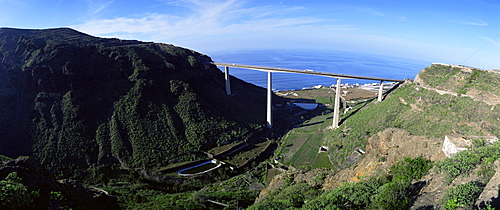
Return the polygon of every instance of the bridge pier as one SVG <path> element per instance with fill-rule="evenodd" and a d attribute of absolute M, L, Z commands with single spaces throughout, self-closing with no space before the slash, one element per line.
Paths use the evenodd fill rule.
<path fill-rule="evenodd" d="M 227 66 L 225 66 L 225 83 L 226 93 L 227 95 L 231 95 L 230 77 L 229 71 L 229 67 Z"/>
<path fill-rule="evenodd" d="M 273 125 L 272 122 L 272 74 L 269 70 L 268 72 L 268 76 L 267 91 L 267 128 L 271 129 Z"/>
<path fill-rule="evenodd" d="M 380 84 L 378 95 L 378 102 L 381 102 L 382 100 L 383 91 L 383 87 L 384 81 L 383 82 L 381 79 Z"/>
<path fill-rule="evenodd" d="M 336 92 L 335 95 L 334 109 L 333 122 L 332 129 L 335 129 L 339 127 L 339 120 L 340 102 L 340 97 L 341 79 L 339 78 L 337 78 Z"/>
<path fill-rule="evenodd" d="M 272 115 L 272 77 L 271 72 L 282 72 L 304 74 L 308 74 L 315 75 L 324 76 L 332 78 L 337 78 L 337 85 L 334 108 L 333 124 L 331 128 L 335 129 L 339 127 L 340 94 L 341 78 L 351 79 L 355 79 L 374 80 L 380 81 L 380 86 L 378 94 L 378 102 L 382 101 L 384 81 L 400 82 L 404 82 L 403 80 L 399 80 L 387 78 L 370 77 L 362 76 L 340 74 L 320 72 L 301 70 L 281 68 L 268 67 L 245 65 L 225 63 L 211 62 L 212 64 L 225 67 L 225 79 L 226 91 L 227 95 L 231 95 L 229 68 L 230 67 L 242 68 L 268 72 L 267 102 L 267 128 L 273 128 Z"/>

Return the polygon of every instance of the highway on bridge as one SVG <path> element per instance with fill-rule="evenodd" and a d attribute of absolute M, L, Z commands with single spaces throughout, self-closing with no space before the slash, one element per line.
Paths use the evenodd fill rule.
<path fill-rule="evenodd" d="M 245 65 L 232 63 L 228 63 L 212 62 L 213 65 L 220 66 L 224 66 L 225 68 L 226 91 L 227 95 L 231 95 L 231 88 L 230 82 L 229 67 L 248 69 L 268 72 L 267 99 L 267 127 L 272 128 L 272 72 L 293 73 L 306 74 L 329 77 L 337 79 L 336 91 L 335 96 L 334 110 L 333 123 L 331 128 L 335 129 L 339 127 L 340 92 L 341 84 L 341 79 L 356 79 L 373 80 L 380 81 L 380 85 L 378 95 L 378 99 L 377 101 L 381 102 L 382 98 L 384 81 L 404 83 L 404 80 L 364 76 L 351 75 L 330 73 L 313 71 L 308 69 L 304 70 L 291 69 L 285 68 L 269 67 L 249 65 Z"/>
<path fill-rule="evenodd" d="M 213 62 L 214 65 L 221 66 L 250 69 L 269 72 L 278 72 L 291 73 L 308 74 L 322 76 L 337 78 L 346 79 L 361 79 L 381 81 L 398 82 L 404 82 L 404 80 L 385 78 L 374 77 L 364 76 L 351 75 L 331 73 L 323 72 L 319 72 L 307 69 L 305 70 L 290 69 L 286 68 L 267 67 L 250 65 L 246 65 L 230 63 L 225 63 Z"/>

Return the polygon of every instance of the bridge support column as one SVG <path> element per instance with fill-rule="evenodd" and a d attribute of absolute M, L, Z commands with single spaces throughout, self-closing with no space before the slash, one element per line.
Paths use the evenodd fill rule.
<path fill-rule="evenodd" d="M 381 102 L 382 101 L 383 89 L 384 81 L 380 81 L 380 85 L 378 95 L 378 102 Z"/>
<path fill-rule="evenodd" d="M 272 122 L 272 73 L 270 72 L 268 72 L 268 76 L 267 93 L 267 128 L 271 129 L 273 125 Z"/>
<path fill-rule="evenodd" d="M 230 77 L 229 71 L 229 67 L 227 66 L 225 66 L 225 83 L 226 93 L 227 95 L 231 95 Z"/>
<path fill-rule="evenodd" d="M 333 122 L 332 128 L 335 129 L 339 127 L 339 120 L 340 102 L 340 97 L 341 79 L 339 78 L 337 78 L 336 92 L 335 95 L 334 109 Z"/>

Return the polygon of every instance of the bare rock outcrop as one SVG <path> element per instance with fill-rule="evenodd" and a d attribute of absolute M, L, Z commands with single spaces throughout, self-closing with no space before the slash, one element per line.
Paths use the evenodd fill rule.
<path fill-rule="evenodd" d="M 394 163 L 403 159 L 403 157 L 423 157 L 435 161 L 444 159 L 445 155 L 441 151 L 442 139 L 435 139 L 423 136 L 414 136 L 407 131 L 402 129 L 393 128 L 389 128 L 371 137 L 367 143 L 365 157 L 357 164 L 349 168 L 343 170 L 325 180 L 324 189 L 333 189 L 345 182 L 357 182 L 360 178 L 370 176 L 382 172 L 387 172 Z"/>
<path fill-rule="evenodd" d="M 499 187 L 500 179 L 500 167 L 497 167 L 500 165 L 500 160 L 496 160 L 494 164 L 496 166 L 496 171 L 495 175 L 491 178 L 485 187 L 482 193 L 476 202 L 476 206 L 481 209 L 485 209 L 488 205 L 497 207 L 500 206 L 500 191 Z"/>

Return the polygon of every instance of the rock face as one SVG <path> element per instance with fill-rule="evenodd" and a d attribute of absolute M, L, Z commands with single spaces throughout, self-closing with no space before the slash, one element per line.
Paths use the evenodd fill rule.
<path fill-rule="evenodd" d="M 499 186 L 498 186 L 500 182 L 500 167 L 498 167 L 500 164 L 500 160 L 498 160 L 493 163 L 497 166 L 496 171 L 494 175 L 489 181 L 485 187 L 484 190 L 479 197 L 475 205 L 481 209 L 485 209 L 488 205 L 496 207 L 500 207 L 500 197 Z"/>
<path fill-rule="evenodd" d="M 404 157 L 412 157 L 410 158 L 423 157 L 435 161 L 444 159 L 446 157 L 441 150 L 442 139 L 435 139 L 422 136 L 416 136 L 412 135 L 406 130 L 394 128 L 389 128 L 379 133 L 378 133 L 370 138 L 367 143 L 365 157 L 357 164 L 352 167 L 340 171 L 333 176 L 329 177 L 325 180 L 324 189 L 332 189 L 338 187 L 341 183 L 354 181 L 356 182 L 363 177 L 368 177 L 382 171 L 387 172 L 389 168 Z"/>
<path fill-rule="evenodd" d="M 38 160 L 60 176 L 67 177 L 94 164 L 118 163 L 125 167 L 159 166 L 183 159 L 195 158 L 199 151 L 236 140 L 246 140 L 259 129 L 265 117 L 265 90 L 233 78 L 232 81 L 233 96 L 226 96 L 224 89 L 224 76 L 220 70 L 210 63 L 211 59 L 204 55 L 172 45 L 93 37 L 67 28 L 43 30 L 29 30 L 0 28 L 0 153 L 11 157 L 29 155 Z"/>
<path fill-rule="evenodd" d="M 31 158 L 24 156 L 16 159 L 3 161 L 0 165 L 0 185 L 2 186 L 0 194 L 4 200 L 0 200 L 0 207 L 10 209 L 27 209 L 31 208 L 42 209 L 50 209 L 62 207 L 72 208 L 95 209 L 121 209 L 118 205 L 116 198 L 108 195 L 105 191 L 85 188 L 75 181 L 69 180 L 64 180 L 56 181 L 52 173 L 45 169 L 37 162 Z M 15 186 L 18 188 L 14 191 L 9 191 L 9 186 Z M 7 200 L 10 203 L 2 203 Z"/>

